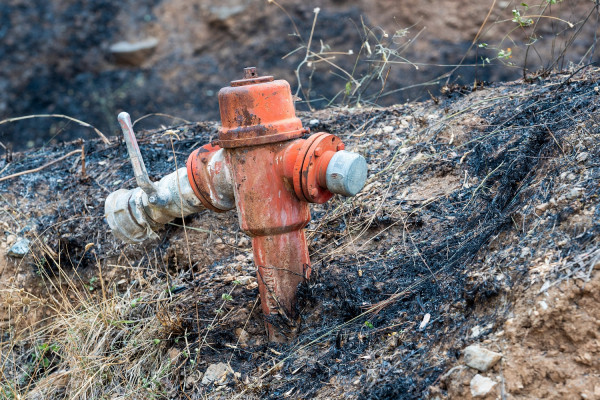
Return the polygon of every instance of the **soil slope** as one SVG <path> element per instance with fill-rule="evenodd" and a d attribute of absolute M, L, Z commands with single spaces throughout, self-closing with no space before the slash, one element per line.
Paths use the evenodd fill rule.
<path fill-rule="evenodd" d="M 475 373 L 493 381 L 487 398 L 596 398 L 600 391 L 598 364 L 598 308 L 600 192 L 599 69 L 589 68 L 556 74 L 546 79 L 453 90 L 433 101 L 381 108 L 329 109 L 301 116 L 306 126 L 340 135 L 349 149 L 363 154 L 369 162 L 369 180 L 364 190 L 353 199 L 338 198 L 312 209 L 313 220 L 307 228 L 314 274 L 299 290 L 303 320 L 298 338 L 287 345 L 266 343 L 249 241 L 238 228 L 235 214 L 204 212 L 168 226 L 156 242 L 133 246 L 116 242 L 103 219 L 103 200 L 109 192 L 134 183 L 124 144 L 115 140 L 108 145 L 96 140 L 85 141 L 86 174 L 81 176 L 82 158 L 77 153 L 40 171 L 0 182 L 0 221 L 6 234 L 0 245 L 2 254 L 20 238 L 31 239 L 31 252 L 22 259 L 1 255 L 0 293 L 3 300 L 2 390 L 6 393 L 37 398 L 137 399 L 156 398 L 351 398 L 362 399 L 471 398 Z M 156 131 L 139 132 L 141 150 L 154 180 L 182 165 L 192 148 L 216 138 L 216 122 L 186 124 Z M 10 163 L 0 161 L 4 175 L 35 168 L 82 147 L 75 142 L 15 155 Z M 462 350 L 473 342 L 502 354 L 502 360 L 483 373 L 464 366 Z M 228 365 L 213 383 L 207 380 L 217 363 Z"/>

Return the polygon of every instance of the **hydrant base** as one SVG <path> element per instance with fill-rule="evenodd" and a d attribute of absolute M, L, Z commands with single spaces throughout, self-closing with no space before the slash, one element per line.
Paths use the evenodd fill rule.
<path fill-rule="evenodd" d="M 309 255 L 304 230 L 300 229 L 286 233 L 275 235 L 253 237 L 253 246 L 254 258 L 257 268 L 257 278 L 260 293 L 262 309 L 265 316 L 265 323 L 270 341 L 285 341 L 287 337 L 293 337 L 299 325 L 299 316 L 297 304 L 297 291 L 300 284 L 309 278 L 311 269 Z"/>

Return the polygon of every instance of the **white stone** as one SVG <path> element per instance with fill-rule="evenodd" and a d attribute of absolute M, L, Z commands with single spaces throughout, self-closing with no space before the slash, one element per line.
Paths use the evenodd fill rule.
<path fill-rule="evenodd" d="M 429 313 L 426 313 L 423 318 L 422 322 L 420 324 L 419 329 L 422 330 L 426 327 L 430 320 L 431 316 Z"/>
<path fill-rule="evenodd" d="M 579 162 L 583 162 L 587 160 L 589 156 L 589 153 L 587 152 L 582 152 L 577 155 L 576 160 Z"/>
<path fill-rule="evenodd" d="M 18 239 L 17 236 L 13 235 L 8 235 L 6 239 L 6 242 L 7 246 L 12 246 L 17 240 Z"/>
<path fill-rule="evenodd" d="M 395 128 L 392 126 L 384 126 L 383 128 L 383 132 L 386 133 L 391 133 L 393 132 Z"/>
<path fill-rule="evenodd" d="M 481 376 L 480 374 L 476 374 L 470 382 L 470 389 L 472 397 L 484 397 L 494 388 L 497 383 L 493 380 L 487 377 Z"/>
<path fill-rule="evenodd" d="M 18 240 L 15 244 L 10 247 L 7 254 L 12 257 L 18 258 L 22 258 L 29 252 L 30 248 L 30 241 L 27 239 L 23 238 Z"/>
<path fill-rule="evenodd" d="M 140 65 L 153 54 L 159 42 L 157 38 L 149 37 L 149 38 L 135 42 L 130 42 L 124 41 L 118 42 L 110 46 L 110 52 L 118 63 L 136 66 Z"/>
<path fill-rule="evenodd" d="M 479 345 L 475 344 L 470 346 L 469 346 L 463 350 L 464 360 L 465 364 L 470 367 L 476 369 L 481 372 L 485 372 L 486 371 L 493 366 L 502 358 L 502 354 L 488 350 Z"/>
<path fill-rule="evenodd" d="M 242 285 L 245 285 L 250 283 L 255 280 L 255 278 L 251 276 L 240 276 L 235 279 Z"/>
<path fill-rule="evenodd" d="M 574 187 L 567 193 L 566 198 L 570 200 L 581 196 L 583 194 L 584 190 L 583 188 L 578 187 Z"/>
<path fill-rule="evenodd" d="M 228 372 L 229 372 L 229 368 L 227 364 L 220 362 L 222 363 L 213 364 L 209 365 L 202 379 L 202 384 L 207 385 L 218 382 L 225 378 Z"/>

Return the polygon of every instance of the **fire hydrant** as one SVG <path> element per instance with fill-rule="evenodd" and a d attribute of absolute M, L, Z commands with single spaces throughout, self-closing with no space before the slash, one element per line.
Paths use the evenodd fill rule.
<path fill-rule="evenodd" d="M 186 166 L 154 183 L 149 179 L 139 150 L 128 113 L 120 113 L 119 117 L 138 187 L 131 190 L 121 189 L 108 195 L 105 205 L 106 218 L 115 236 L 127 242 L 138 243 L 156 236 L 155 231 L 171 220 L 207 209 L 222 212 L 236 208 L 241 229 L 251 237 L 262 308 L 269 340 L 281 342 L 294 336 L 299 325 L 296 293 L 299 284 L 310 277 L 311 267 L 304 229 L 310 220 L 309 203 L 325 203 L 335 194 L 354 196 L 363 188 L 368 168 L 364 156 L 344 150 L 344 145 L 338 136 L 321 132 L 302 139 L 308 132 L 297 117 L 289 83 L 284 80 L 275 80 L 270 76 L 257 76 L 255 68 L 246 68 L 244 79 L 231 82 L 231 86 L 221 89 L 218 96 L 222 123 L 218 143 L 205 145 L 192 152 Z"/>

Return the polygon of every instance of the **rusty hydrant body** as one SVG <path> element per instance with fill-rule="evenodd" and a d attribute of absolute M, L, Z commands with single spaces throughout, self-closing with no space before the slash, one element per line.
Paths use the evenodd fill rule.
<path fill-rule="evenodd" d="M 344 151 L 344 145 L 338 137 L 324 133 L 317 133 L 305 139 L 299 138 L 308 132 L 297 118 L 289 84 L 283 80 L 275 80 L 269 76 L 257 76 L 254 68 L 246 68 L 245 79 L 237 81 L 218 92 L 222 126 L 219 132 L 219 145 L 206 145 L 194 151 L 188 159 L 186 173 L 189 183 L 181 191 L 192 190 L 199 201 L 191 200 L 188 209 L 193 211 L 204 208 L 220 211 L 236 208 L 241 229 L 251 237 L 261 300 L 266 326 L 270 341 L 281 341 L 294 336 L 299 320 L 296 297 L 298 285 L 310 276 L 310 261 L 304 229 L 310 220 L 309 202 L 323 203 L 337 193 L 349 196 L 356 194 L 363 187 L 366 177 L 366 162 L 361 155 Z M 127 217 L 115 218 L 116 213 L 110 205 L 116 201 L 109 196 L 107 200 L 107 219 L 117 236 L 128 240 L 121 226 L 127 223 Z M 154 206 L 147 200 L 150 215 Z M 183 196 L 179 194 L 178 200 L 182 203 Z M 139 202 L 144 207 L 143 197 Z M 122 191 L 119 197 L 126 196 Z"/>

